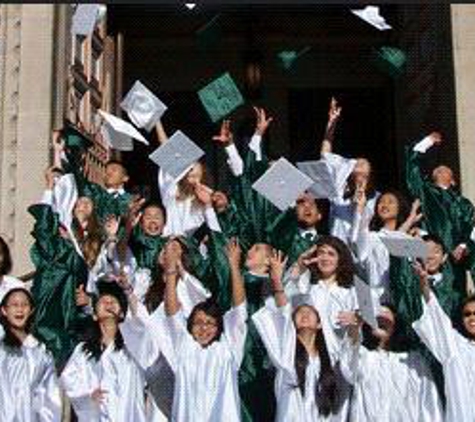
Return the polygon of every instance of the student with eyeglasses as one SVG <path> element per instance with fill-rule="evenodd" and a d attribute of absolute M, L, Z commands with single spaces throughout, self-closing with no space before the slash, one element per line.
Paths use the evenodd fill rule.
<path fill-rule="evenodd" d="M 455 329 L 449 316 L 444 312 L 431 288 L 427 270 L 421 264 L 417 263 L 416 268 L 420 281 L 421 290 L 424 301 L 423 305 L 424 309 L 422 317 L 414 323 L 413 327 L 423 342 L 443 367 L 444 377 L 444 387 L 447 400 L 445 422 L 467 422 L 475 420 L 475 404 L 473 397 L 475 390 L 475 367 L 473 363 L 475 359 L 475 296 L 467 297 L 461 306 L 461 321 L 460 332 Z"/>

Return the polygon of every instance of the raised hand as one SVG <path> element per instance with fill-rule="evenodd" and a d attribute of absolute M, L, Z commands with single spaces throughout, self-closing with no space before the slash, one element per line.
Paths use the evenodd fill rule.
<path fill-rule="evenodd" d="M 57 175 L 57 174 L 55 171 L 55 167 L 49 167 L 45 172 L 45 177 L 46 185 L 47 189 L 53 189 Z"/>
<path fill-rule="evenodd" d="M 433 131 L 428 135 L 432 140 L 435 146 L 436 145 L 440 144 L 444 141 L 443 140 L 441 133 L 437 131 Z"/>
<path fill-rule="evenodd" d="M 166 273 L 177 273 L 181 272 L 183 268 L 182 263 L 182 251 L 180 243 L 174 239 L 170 239 L 167 243 L 160 254 L 159 259 L 159 264 L 162 266 Z"/>
<path fill-rule="evenodd" d="M 270 261 L 269 260 L 270 266 L 270 276 L 274 283 L 278 281 L 282 282 L 283 276 L 288 258 L 284 256 L 283 252 L 274 249 L 271 254 Z"/>
<path fill-rule="evenodd" d="M 76 306 L 81 307 L 87 306 L 90 302 L 90 298 L 85 291 L 84 286 L 82 283 L 75 291 L 75 300 Z"/>
<path fill-rule="evenodd" d="M 257 117 L 255 132 L 257 135 L 264 136 L 264 135 L 273 119 L 273 117 L 269 117 L 267 116 L 265 111 L 263 108 L 253 107 L 254 110 L 256 114 L 256 119 Z"/>
<path fill-rule="evenodd" d="M 430 292 L 429 275 L 423 263 L 417 260 L 413 263 L 413 268 L 416 274 L 419 278 L 421 292 L 423 295 L 426 301 L 428 302 L 430 297 Z"/>
<path fill-rule="evenodd" d="M 106 219 L 105 223 L 104 224 L 104 228 L 108 239 L 116 239 L 120 224 L 120 217 L 117 217 L 113 215 L 109 215 Z"/>
<path fill-rule="evenodd" d="M 142 207 L 146 201 L 146 200 L 147 199 L 136 196 L 138 197 L 133 198 L 128 207 L 127 222 L 127 223 L 131 225 L 131 227 L 135 227 L 138 223 L 140 220 L 142 214 L 140 211 Z"/>
<path fill-rule="evenodd" d="M 228 243 L 226 247 L 226 253 L 231 269 L 239 270 L 241 262 L 242 252 L 241 248 L 236 238 L 232 238 Z"/>
<path fill-rule="evenodd" d="M 233 141 L 233 135 L 231 131 L 230 124 L 230 120 L 223 120 L 221 126 L 219 135 L 213 136 L 212 140 L 216 141 L 224 146 L 226 146 L 232 143 Z"/>
<path fill-rule="evenodd" d="M 363 181 L 359 183 L 358 183 L 354 194 L 353 201 L 356 205 L 357 209 L 357 212 L 360 214 L 364 211 L 367 201 L 366 191 L 367 181 Z"/>
<path fill-rule="evenodd" d="M 331 124 L 336 123 L 340 116 L 341 115 L 342 107 L 338 105 L 337 101 L 334 96 L 333 98 L 332 96 L 330 103 L 328 114 L 328 124 Z"/>
<path fill-rule="evenodd" d="M 419 211 L 421 204 L 420 199 L 415 199 L 412 204 L 410 213 L 403 224 L 399 227 L 398 231 L 403 231 L 401 232 L 409 233 L 413 227 L 415 225 L 423 218 L 423 214 Z"/>
<path fill-rule="evenodd" d="M 207 186 L 203 184 L 199 183 L 197 183 L 194 188 L 194 191 L 196 196 L 201 203 L 207 206 L 212 204 L 212 198 L 213 190 Z"/>

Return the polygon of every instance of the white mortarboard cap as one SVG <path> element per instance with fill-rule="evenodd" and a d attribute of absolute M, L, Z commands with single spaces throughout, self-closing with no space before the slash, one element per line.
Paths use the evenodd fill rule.
<path fill-rule="evenodd" d="M 369 5 L 363 9 L 351 10 L 351 12 L 379 30 L 381 31 L 386 30 L 393 29 L 390 25 L 386 23 L 385 19 L 380 15 L 380 11 L 378 6 L 373 6 Z"/>
<path fill-rule="evenodd" d="M 105 140 L 109 143 L 112 148 L 123 151 L 129 151 L 133 150 L 133 144 L 132 139 L 135 139 L 147 145 L 148 145 L 148 141 L 143 136 L 133 125 L 113 115 L 100 110 L 99 113 L 104 120 L 101 130 Z"/>
<path fill-rule="evenodd" d="M 336 186 L 335 186 L 331 168 L 325 160 L 319 160 L 317 161 L 309 161 L 296 163 L 299 170 L 300 170 L 312 179 L 314 183 L 309 190 L 315 198 L 321 199 L 324 198 L 334 198 L 338 195 Z"/>
<path fill-rule="evenodd" d="M 262 195 L 266 198 L 282 211 L 284 211 L 289 207 L 294 204 L 297 198 L 313 184 L 313 181 L 284 158 L 281 158 L 276 162 L 253 184 L 252 188 Z"/>
<path fill-rule="evenodd" d="M 73 16 L 72 21 L 72 33 L 76 35 L 88 36 L 93 33 L 97 22 L 100 16 L 101 10 L 102 5 L 98 4 L 78 4 Z"/>
<path fill-rule="evenodd" d="M 424 259 L 428 256 L 428 245 L 421 238 L 417 238 L 401 233 L 396 236 L 390 235 L 381 235 L 380 238 L 392 256 L 399 257 L 421 258 Z"/>
<path fill-rule="evenodd" d="M 374 328 L 378 328 L 377 315 L 380 307 L 375 295 L 373 293 L 371 287 L 360 278 L 355 275 L 354 282 L 358 305 L 361 316 L 365 322 Z"/>
<path fill-rule="evenodd" d="M 167 109 L 167 106 L 162 102 L 144 85 L 140 81 L 136 81 L 121 103 L 121 108 L 128 113 L 128 115 L 132 122 L 138 127 L 146 129 L 148 131 L 152 130 L 155 125 Z"/>
<path fill-rule="evenodd" d="M 176 131 L 169 139 L 151 154 L 148 156 L 151 160 L 161 167 L 163 171 L 175 178 L 178 178 L 188 168 L 205 154 L 203 150 L 190 139 L 181 131 Z"/>

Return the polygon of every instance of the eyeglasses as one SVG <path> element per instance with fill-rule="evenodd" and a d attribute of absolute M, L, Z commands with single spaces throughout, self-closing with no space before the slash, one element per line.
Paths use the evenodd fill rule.
<path fill-rule="evenodd" d="M 213 321 L 212 321 L 196 320 L 198 321 L 193 321 L 192 325 L 197 327 L 210 328 L 215 328 L 217 327 L 217 323 Z"/>

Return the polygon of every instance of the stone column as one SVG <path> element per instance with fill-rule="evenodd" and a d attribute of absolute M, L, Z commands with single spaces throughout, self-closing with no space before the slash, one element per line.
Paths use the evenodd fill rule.
<path fill-rule="evenodd" d="M 454 65 L 454 71 L 456 90 L 456 106 L 461 178 L 462 193 L 475 203 L 475 167 L 474 163 L 475 151 L 475 30 L 475 5 L 467 4 L 451 5 L 452 30 Z"/>
<path fill-rule="evenodd" d="M 40 199 L 44 185 L 43 173 L 49 162 L 49 141 L 52 121 L 53 97 L 54 5 L 32 5 L 9 4 L 0 6 L 0 48 L 0 110 L 1 114 L 0 129 L 0 232 L 6 239 L 11 249 L 14 260 L 13 274 L 19 275 L 33 269 L 29 257 L 29 249 L 32 242 L 30 234 L 33 222 L 27 211 L 28 206 Z"/>

